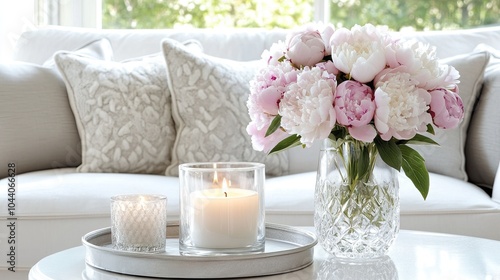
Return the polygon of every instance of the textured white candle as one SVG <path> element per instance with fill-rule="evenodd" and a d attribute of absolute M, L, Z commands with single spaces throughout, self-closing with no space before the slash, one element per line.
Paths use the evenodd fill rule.
<path fill-rule="evenodd" d="M 160 251 L 164 249 L 166 236 L 166 197 L 149 195 L 125 195 L 112 198 L 111 209 L 111 220 L 112 240 L 113 244 L 117 249 L 137 251 Z"/>

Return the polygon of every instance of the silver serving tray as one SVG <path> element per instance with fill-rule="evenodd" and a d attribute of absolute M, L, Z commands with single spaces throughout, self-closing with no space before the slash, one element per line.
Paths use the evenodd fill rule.
<path fill-rule="evenodd" d="M 139 276 L 166 278 L 231 278 L 261 276 L 285 273 L 301 269 L 313 263 L 314 247 L 317 243 L 316 237 L 313 233 L 288 226 L 273 224 L 266 224 L 266 238 L 264 251 L 259 253 L 222 255 L 223 256 L 184 256 L 179 253 L 179 223 L 167 225 L 167 236 L 165 252 L 153 254 L 148 253 L 121 251 L 113 248 L 111 242 L 111 228 L 105 228 L 93 231 L 82 237 L 82 242 L 86 250 L 85 258 L 87 266 L 110 272 Z"/>

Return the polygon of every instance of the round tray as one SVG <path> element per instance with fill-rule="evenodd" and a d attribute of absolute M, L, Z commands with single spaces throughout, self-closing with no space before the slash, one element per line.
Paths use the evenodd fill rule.
<path fill-rule="evenodd" d="M 258 253 L 215 256 L 184 256 L 179 253 L 179 224 L 168 224 L 167 229 L 167 239 L 165 252 L 155 254 L 147 253 L 122 251 L 114 249 L 111 244 L 111 228 L 106 228 L 93 231 L 83 236 L 82 242 L 87 251 L 85 259 L 88 266 L 111 272 L 137 276 L 168 278 L 228 278 L 262 276 L 289 272 L 301 269 L 313 263 L 314 247 L 317 242 L 315 235 L 310 232 L 283 225 L 271 224 L 266 224 L 266 239 L 264 252 Z"/>

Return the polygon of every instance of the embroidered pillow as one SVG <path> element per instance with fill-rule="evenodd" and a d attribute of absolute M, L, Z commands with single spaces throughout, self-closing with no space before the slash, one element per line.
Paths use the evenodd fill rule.
<path fill-rule="evenodd" d="M 246 131 L 246 127 L 250 121 L 246 104 L 249 94 L 249 82 L 253 77 L 257 69 L 257 62 L 241 62 L 212 57 L 199 52 L 195 53 L 188 50 L 181 44 L 173 40 L 167 39 L 163 43 L 163 50 L 167 67 L 168 82 L 172 95 L 172 111 L 177 133 L 172 154 L 172 161 L 166 171 L 166 175 L 174 176 L 178 175 L 178 164 L 192 162 L 234 161 L 260 162 L 265 163 L 266 173 L 270 175 L 279 175 L 287 173 L 288 169 L 287 154 L 269 155 L 253 150 L 250 138 Z"/>
<path fill-rule="evenodd" d="M 59 53 L 55 59 L 57 65 L 65 80 L 71 107 L 75 117 L 82 145 L 82 164 L 76 169 L 80 172 L 97 172 L 140 173 L 156 174 L 163 173 L 170 162 L 170 152 L 175 136 L 175 130 L 170 110 L 171 96 L 167 88 L 165 68 L 163 57 L 159 54 L 140 58 L 124 62 L 109 62 L 69 53 Z"/>

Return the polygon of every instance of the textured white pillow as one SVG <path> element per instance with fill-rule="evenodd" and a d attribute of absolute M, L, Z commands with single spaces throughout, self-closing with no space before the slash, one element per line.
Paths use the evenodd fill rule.
<path fill-rule="evenodd" d="M 476 52 L 473 53 L 456 56 L 442 60 L 442 62 L 455 67 L 460 73 L 459 93 L 463 101 L 465 115 L 462 123 L 457 128 L 444 130 L 440 129 L 435 129 L 436 135 L 428 135 L 437 142 L 440 146 L 433 146 L 427 145 L 413 147 L 419 151 L 426 161 L 426 165 L 429 171 L 467 181 L 468 177 L 466 170 L 465 146 L 470 119 L 478 96 L 480 92 L 484 75 L 484 71 L 489 59 L 489 54 L 485 52 Z"/>
<path fill-rule="evenodd" d="M 172 93 L 172 104 L 173 116 L 177 131 L 177 135 L 172 153 L 172 162 L 166 171 L 166 175 L 174 176 L 178 174 L 178 164 L 189 162 L 239 161 L 256 162 L 263 162 L 266 166 L 266 173 L 270 175 L 281 175 L 288 172 L 288 162 L 286 153 L 268 156 L 264 153 L 253 150 L 250 137 L 246 131 L 246 127 L 250 121 L 246 104 L 249 94 L 249 82 L 253 77 L 256 71 L 257 62 L 241 62 L 212 57 L 199 52 L 195 53 L 190 51 L 177 41 L 166 39 L 163 43 L 163 50 L 166 62 L 169 86 Z"/>
<path fill-rule="evenodd" d="M 175 130 L 170 110 L 171 96 L 168 89 L 165 77 L 165 67 L 163 57 L 159 54 L 128 61 L 123 63 L 103 61 L 68 53 L 59 53 L 55 59 L 58 67 L 63 75 L 67 87 L 71 107 L 75 117 L 82 144 L 82 164 L 76 169 L 81 172 L 105 172 L 162 174 L 170 162 L 170 153 L 175 137 Z"/>

